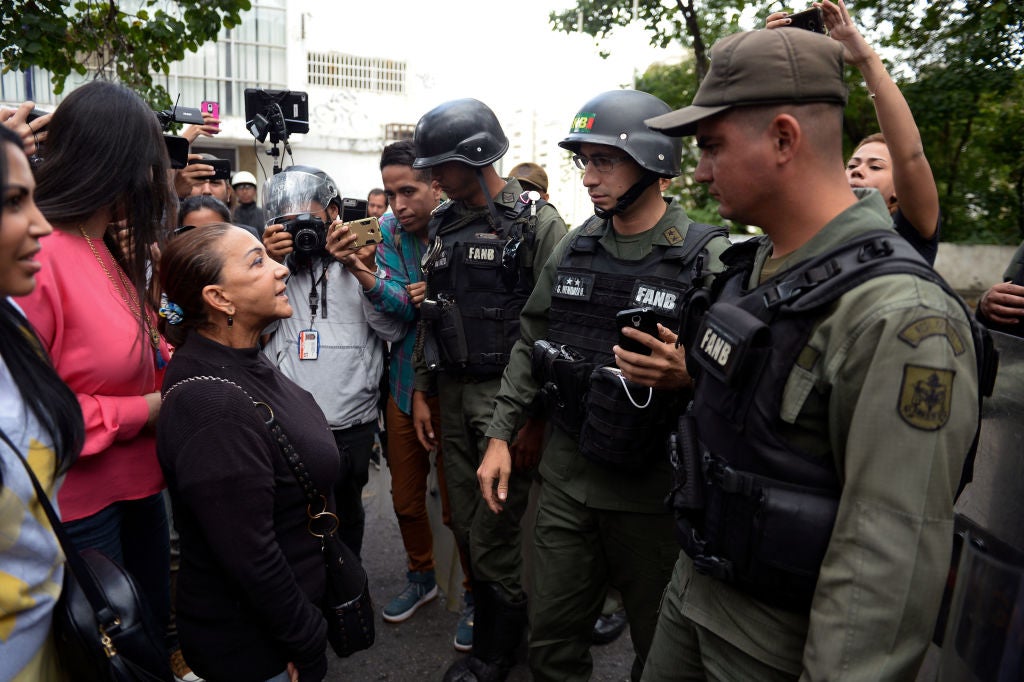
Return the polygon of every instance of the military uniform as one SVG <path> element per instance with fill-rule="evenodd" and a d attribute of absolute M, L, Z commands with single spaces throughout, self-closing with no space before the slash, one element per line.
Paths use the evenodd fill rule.
<path fill-rule="evenodd" d="M 484 432 L 492 416 L 493 398 L 499 387 L 500 369 L 489 376 L 465 374 L 455 370 L 432 373 L 420 359 L 417 365 L 415 390 L 429 391 L 436 377 L 440 408 L 442 448 L 445 454 L 445 467 L 453 531 L 457 542 L 470 550 L 472 572 L 474 581 L 499 583 L 508 601 L 521 601 L 523 597 L 521 581 L 521 543 L 519 521 L 524 513 L 531 481 L 529 472 L 515 472 L 509 487 L 515 494 L 515 502 L 504 514 L 496 515 L 487 510 L 480 497 L 476 473 L 487 444 Z M 543 203 L 537 210 L 537 220 L 526 270 L 531 280 L 525 284 L 530 288 L 535 273 L 540 271 L 556 244 L 566 233 L 565 225 L 555 208 Z M 469 224 L 478 226 L 478 234 L 491 234 L 487 206 L 476 210 L 457 203 L 446 211 L 438 231 L 441 240 L 447 244 L 445 225 L 460 221 L 472 213 L 478 214 Z M 518 181 L 513 179 L 508 182 L 495 198 L 495 207 L 502 212 L 514 208 L 523 190 Z M 482 339 L 466 338 L 470 353 Z M 436 291 L 428 289 L 428 297 L 437 295 Z M 500 247 L 504 242 L 493 240 Z"/>
<path fill-rule="evenodd" d="M 781 388 L 777 430 L 780 439 L 822 464 L 832 463 L 838 482 L 838 506 L 810 606 L 771 605 L 726 581 L 696 571 L 694 561 L 681 553 L 663 601 L 658 627 L 643 676 L 643 680 L 718 679 L 908 679 L 914 676 L 926 648 L 943 591 L 953 535 L 952 502 L 978 420 L 978 377 L 971 330 L 961 304 L 936 284 L 906 273 L 873 277 L 839 297 L 811 327 L 810 337 Z M 772 246 L 766 239 L 757 255 L 748 289 L 866 232 L 890 227 L 890 217 L 878 193 L 868 191 L 800 248 L 776 262 L 768 260 Z M 695 405 L 706 398 L 698 376 Z"/>
<path fill-rule="evenodd" d="M 620 590 L 629 618 L 634 646 L 641 666 L 653 635 L 658 602 L 679 549 L 673 538 L 672 519 L 664 504 L 670 481 L 669 465 L 665 458 L 656 458 L 640 471 L 626 475 L 583 458 L 576 438 L 556 427 L 546 445 L 539 469 L 543 482 L 535 530 L 535 570 L 530 592 L 530 666 L 535 680 L 587 680 L 591 674 L 590 636 L 609 584 Z M 531 372 L 531 350 L 536 340 L 548 338 L 552 293 L 558 281 L 558 270 L 572 239 L 563 240 L 541 273 L 536 286 L 521 315 L 521 339 L 516 345 L 501 384 L 487 436 L 510 441 L 523 411 L 533 401 L 539 387 Z M 593 221 L 579 230 L 595 228 L 603 233 L 598 245 L 611 257 L 623 262 L 643 260 L 657 246 L 673 246 L 684 240 L 690 222 L 682 208 L 672 200 L 662 218 L 649 230 L 633 236 L 616 235 L 608 220 Z M 719 236 L 708 245 L 706 265 L 717 269 L 717 255 L 728 247 L 728 241 Z M 510 488 L 507 501 L 515 502 L 517 491 Z"/>

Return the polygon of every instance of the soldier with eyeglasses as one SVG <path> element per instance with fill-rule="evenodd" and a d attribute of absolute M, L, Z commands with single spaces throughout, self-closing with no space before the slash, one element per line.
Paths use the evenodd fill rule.
<path fill-rule="evenodd" d="M 662 198 L 661 182 L 680 174 L 681 142 L 649 130 L 643 120 L 670 111 L 668 105 L 648 93 L 622 90 L 600 94 L 582 106 L 560 146 L 573 152 L 596 213 L 557 245 L 520 316 L 521 335 L 503 376 L 488 434 L 490 442 L 477 476 L 484 499 L 494 513 L 521 501 L 509 481 L 513 467 L 508 445 L 521 414 L 541 393 L 553 428 L 538 468 L 543 480 L 535 528 L 534 569 L 531 586 L 529 663 L 534 680 L 588 680 L 592 672 L 591 634 L 610 586 L 621 592 L 636 654 L 631 677 L 638 679 L 654 634 L 659 602 L 678 552 L 672 517 L 663 502 L 669 491 L 670 469 L 663 445 L 673 407 L 686 398 L 688 380 L 682 349 L 675 345 L 679 309 L 690 288 L 707 282 L 721 267 L 718 257 L 729 245 L 723 229 L 693 223 L 675 200 Z M 657 337 L 618 325 L 622 312 L 657 319 Z M 638 343 L 643 353 L 623 349 L 624 339 Z"/>

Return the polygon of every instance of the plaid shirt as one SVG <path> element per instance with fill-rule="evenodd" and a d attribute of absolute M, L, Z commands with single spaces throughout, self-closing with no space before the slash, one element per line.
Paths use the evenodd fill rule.
<path fill-rule="evenodd" d="M 416 236 L 404 233 L 393 213 L 388 213 L 381 218 L 382 241 L 376 251 L 377 273 L 378 277 L 372 289 L 364 292 L 376 310 L 394 315 L 411 324 L 408 332 L 403 339 L 392 344 L 391 351 L 389 389 L 399 408 L 406 414 L 411 414 L 414 382 L 413 350 L 416 336 L 416 323 L 419 319 L 418 310 L 412 303 L 405 289 L 407 284 L 422 281 L 420 263 L 426 247 Z"/>

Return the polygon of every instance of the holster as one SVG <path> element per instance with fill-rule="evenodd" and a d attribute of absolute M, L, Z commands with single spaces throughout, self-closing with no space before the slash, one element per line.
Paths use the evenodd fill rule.
<path fill-rule="evenodd" d="M 545 340 L 539 340 L 534 343 L 532 354 L 532 375 L 541 385 L 541 394 L 548 417 L 551 422 L 573 437 L 578 437 L 584 417 L 584 402 L 588 388 L 589 376 L 593 369 L 593 364 L 586 361 L 569 347 L 551 343 Z"/>
<path fill-rule="evenodd" d="M 428 299 L 421 302 L 420 311 L 422 319 L 429 322 L 435 339 L 441 366 L 446 369 L 465 367 L 469 359 L 469 352 L 461 314 L 457 305 L 450 301 L 437 301 Z M 425 360 L 429 366 L 429 360 L 426 355 L 428 345 L 424 345 Z"/>

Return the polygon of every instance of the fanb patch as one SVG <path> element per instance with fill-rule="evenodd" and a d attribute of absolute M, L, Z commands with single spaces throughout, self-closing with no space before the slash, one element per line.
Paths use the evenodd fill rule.
<path fill-rule="evenodd" d="M 590 275 L 573 273 L 557 273 L 556 279 L 552 293 L 553 297 L 575 300 L 589 300 L 592 292 L 594 280 L 594 276 Z"/>
<path fill-rule="evenodd" d="M 679 308 L 683 299 L 682 290 L 651 283 L 646 283 L 638 279 L 634 285 L 631 297 L 631 304 L 635 306 L 654 308 L 659 314 L 670 317 L 677 317 L 679 313 Z"/>
<path fill-rule="evenodd" d="M 938 430 L 946 424 L 950 415 L 953 383 L 955 371 L 939 369 L 907 364 L 904 369 L 898 408 L 901 417 L 912 427 L 928 431 Z"/>
<path fill-rule="evenodd" d="M 591 132 L 595 118 L 595 113 L 587 112 L 579 112 L 574 118 L 571 126 L 570 133 L 587 133 Z"/>
<path fill-rule="evenodd" d="M 465 262 L 470 264 L 487 265 L 496 263 L 501 257 L 502 248 L 499 242 L 492 240 L 489 242 L 468 242 L 465 246 Z"/>

